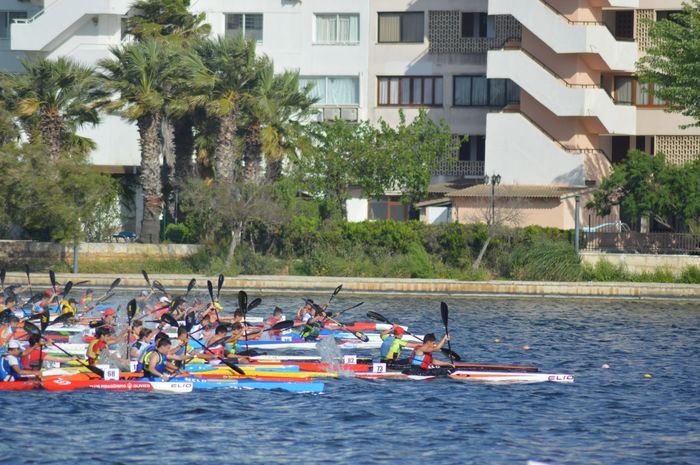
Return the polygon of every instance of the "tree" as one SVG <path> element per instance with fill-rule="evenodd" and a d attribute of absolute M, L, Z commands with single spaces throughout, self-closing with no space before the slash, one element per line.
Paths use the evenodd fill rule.
<path fill-rule="evenodd" d="M 46 147 L 39 144 L 27 144 L 20 146 L 8 144 L 0 147 L 0 197 L 4 198 L 0 206 L 0 217 L 13 224 L 21 227 L 28 236 L 34 239 L 73 243 L 86 239 L 86 230 L 95 231 L 99 230 L 99 221 L 98 212 L 106 210 L 116 202 L 117 190 L 114 180 L 109 176 L 94 171 L 87 162 L 86 155 L 76 150 L 62 153 L 54 163 L 46 163 Z"/>
<path fill-rule="evenodd" d="M 265 155 L 266 174 L 269 181 L 277 180 L 281 174 L 281 165 L 284 159 L 292 157 L 297 149 L 306 146 L 305 132 L 302 123 L 312 112 L 312 105 L 317 101 L 309 96 L 310 88 L 300 89 L 299 76 L 298 71 L 287 71 L 275 76 L 273 64 L 267 57 L 259 58 L 258 75 L 255 81 L 256 85 L 252 92 L 251 97 L 245 100 L 243 108 L 243 122 L 242 135 L 244 142 L 244 178 L 248 180 L 259 180 L 261 163 Z"/>
<path fill-rule="evenodd" d="M 136 122 L 138 128 L 141 148 L 141 165 L 140 180 L 143 191 L 143 218 L 141 230 L 141 241 L 160 242 L 160 219 L 163 209 L 159 132 L 162 119 L 171 96 L 167 93 L 178 78 L 178 54 L 165 43 L 149 39 L 143 42 L 134 43 L 112 49 L 113 58 L 101 60 L 99 66 L 104 70 L 99 73 L 110 100 L 104 106 L 109 111 L 118 114 L 127 120 Z"/>
<path fill-rule="evenodd" d="M 206 23 L 206 13 L 201 13 L 197 15 L 190 13 L 189 9 L 191 0 L 140 0 L 131 5 L 136 13 L 127 19 L 126 26 L 126 33 L 132 35 L 135 39 L 140 41 L 150 38 L 178 39 L 183 38 L 203 38 L 209 35 L 212 27 Z"/>
<path fill-rule="evenodd" d="M 188 220 L 205 243 L 216 250 L 228 247 L 224 266 L 228 268 L 233 262 L 236 249 L 246 228 L 253 222 L 259 222 L 265 224 L 280 224 L 286 221 L 287 215 L 283 208 L 274 198 L 271 186 L 264 183 L 254 182 L 237 182 L 225 183 L 191 179 L 183 195 L 182 209 L 188 216 Z"/>
<path fill-rule="evenodd" d="M 634 218 L 650 217 L 671 229 L 695 229 L 700 219 L 700 159 L 683 166 L 668 165 L 663 154 L 649 155 L 640 151 L 635 150 L 630 152 L 626 161 L 614 166 L 612 173 L 604 179 L 587 207 L 595 209 L 598 215 L 605 216 L 611 213 L 612 208 L 619 205 L 624 213 Z"/>
<path fill-rule="evenodd" d="M 255 42 L 246 40 L 242 37 L 236 38 L 219 37 L 212 40 L 198 41 L 194 46 L 195 55 L 190 55 L 190 61 L 199 62 L 204 66 L 192 65 L 193 69 L 202 69 L 193 76 L 192 82 L 194 90 L 193 102 L 205 109 L 207 116 L 214 119 L 216 123 L 216 132 L 215 145 L 212 152 L 215 180 L 222 182 L 233 182 L 240 159 L 240 151 L 236 144 L 236 136 L 243 102 L 252 92 L 256 85 L 255 79 L 258 74 L 257 66 L 261 63 L 255 57 Z"/>
<path fill-rule="evenodd" d="M 650 34 L 654 45 L 647 50 L 647 54 L 638 63 L 640 79 L 644 82 L 654 84 L 653 93 L 667 102 L 669 111 L 678 112 L 693 119 L 695 122 L 684 127 L 700 126 L 700 0 L 691 0 L 684 4 L 682 12 L 673 13 L 669 19 L 650 24 Z"/>
<path fill-rule="evenodd" d="M 31 141 L 41 140 L 45 145 L 51 160 L 57 161 L 62 150 L 70 146 L 76 146 L 88 149 L 94 146 L 91 142 L 77 137 L 74 131 L 86 124 L 96 125 L 99 121 L 98 103 L 99 99 L 99 83 L 95 77 L 93 69 L 76 63 L 68 58 L 63 57 L 55 60 L 43 58 L 34 60 L 21 60 L 25 73 L 15 74 L 4 73 L 0 78 L 0 82 L 5 89 L 0 95 L 8 109 L 21 119 L 22 125 Z"/>

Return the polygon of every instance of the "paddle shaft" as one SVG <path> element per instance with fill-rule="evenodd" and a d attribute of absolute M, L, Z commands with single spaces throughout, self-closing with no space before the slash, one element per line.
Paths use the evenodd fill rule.
<path fill-rule="evenodd" d="M 78 357 L 71 354 L 59 346 L 51 340 L 45 339 L 49 343 L 60 351 L 67 355 L 95 374 L 101 377 L 104 377 L 104 373 L 101 369 L 92 366 L 84 362 Z"/>

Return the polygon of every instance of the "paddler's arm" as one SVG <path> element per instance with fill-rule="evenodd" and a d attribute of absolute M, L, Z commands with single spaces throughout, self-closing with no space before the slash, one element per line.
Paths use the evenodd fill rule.
<path fill-rule="evenodd" d="M 437 346 L 437 351 L 441 350 L 445 343 L 449 340 L 449 336 L 447 335 L 445 335 Z"/>
<path fill-rule="evenodd" d="M 149 362 L 149 364 L 147 367 L 147 371 L 152 374 L 156 376 L 160 377 L 166 381 L 171 377 L 168 374 L 164 373 L 160 373 L 155 367 L 151 367 Z"/>

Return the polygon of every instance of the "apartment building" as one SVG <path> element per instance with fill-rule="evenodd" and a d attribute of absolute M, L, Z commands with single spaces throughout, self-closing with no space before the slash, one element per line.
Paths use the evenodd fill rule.
<path fill-rule="evenodd" d="M 482 187 L 485 174 L 502 176 L 497 198 L 522 196 L 523 223 L 570 228 L 574 222 L 571 195 L 595 184 L 632 148 L 665 153 L 676 163 L 688 160 L 700 151 L 698 129 L 679 130 L 684 118 L 664 112 L 664 105 L 647 86 L 635 82 L 635 63 L 649 45 L 647 19 L 665 18 L 670 10 L 680 9 L 682 0 L 192 0 L 192 12 L 204 12 L 214 34 L 241 35 L 257 40 L 259 51 L 273 58 L 277 69 L 298 69 L 305 83 L 313 83 L 319 109 L 318 118 L 398 122 L 400 108 L 411 119 L 424 107 L 432 119 L 445 119 L 456 136 L 468 135 L 453 164 L 437 167 L 430 191 L 434 197 L 420 206 L 428 221 L 471 221 L 490 190 Z M 0 0 L 0 69 L 19 71 L 18 56 L 68 56 L 86 64 L 94 64 L 124 39 L 123 26 L 133 0 Z M 105 171 L 126 175 L 136 173 L 139 165 L 138 137 L 134 126 L 109 115 L 100 126 L 80 131 L 98 143 L 91 160 Z M 385 198 L 369 200 L 358 195 L 348 201 L 348 219 L 355 221 L 370 219 L 407 219 L 413 211 L 400 203 L 392 191 Z M 138 226 L 140 212 L 136 211 L 132 224 Z"/>

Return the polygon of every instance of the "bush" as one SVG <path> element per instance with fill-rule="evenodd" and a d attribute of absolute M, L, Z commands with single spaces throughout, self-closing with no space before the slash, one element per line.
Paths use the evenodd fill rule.
<path fill-rule="evenodd" d="M 696 266 L 687 266 L 683 271 L 677 281 L 681 283 L 694 284 L 700 284 L 700 268 Z"/>
<path fill-rule="evenodd" d="M 177 224 L 167 224 L 164 234 L 164 239 L 176 244 L 181 244 L 192 243 L 190 231 L 188 227 L 182 223 Z"/>
<path fill-rule="evenodd" d="M 604 259 L 599 261 L 593 266 L 586 264 L 583 267 L 583 279 L 589 281 L 611 282 L 614 281 L 625 281 L 629 280 L 629 275 L 623 265 L 614 265 L 610 262 Z"/>
<path fill-rule="evenodd" d="M 573 247 L 570 243 L 557 240 L 550 240 L 538 239 L 531 246 L 521 245 L 515 253 L 513 273 L 513 278 L 521 280 L 570 281 L 579 281 L 582 276 L 581 262 Z"/>

